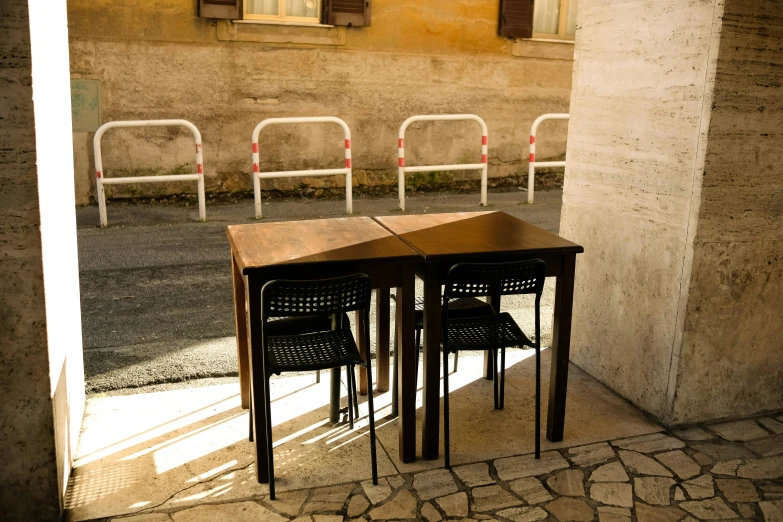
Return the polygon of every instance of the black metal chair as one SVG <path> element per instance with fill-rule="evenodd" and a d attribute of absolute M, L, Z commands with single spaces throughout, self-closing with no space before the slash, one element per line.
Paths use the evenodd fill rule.
<path fill-rule="evenodd" d="M 535 348 L 536 356 L 535 437 L 535 459 L 540 458 L 540 301 L 545 280 L 546 266 L 541 259 L 528 261 L 500 263 L 461 263 L 453 266 L 447 274 L 442 307 L 443 378 L 444 386 L 444 431 L 445 467 L 450 469 L 449 422 L 449 381 L 447 365 L 449 353 L 456 353 L 461 350 L 491 350 L 495 371 L 493 377 L 495 409 L 504 409 L 505 347 L 528 346 Z M 473 297 L 514 295 L 535 293 L 535 343 L 527 337 L 507 312 L 475 317 L 455 317 L 449 305 L 453 300 Z M 497 364 L 497 351 L 500 351 L 500 365 Z"/>
<path fill-rule="evenodd" d="M 348 412 L 350 428 L 354 426 L 354 411 L 358 415 L 354 366 L 359 365 L 366 369 L 369 390 L 372 390 L 372 374 L 370 358 L 363 362 L 344 312 L 357 310 L 364 314 L 365 324 L 369 324 L 371 285 L 369 276 L 361 274 L 332 279 L 303 281 L 277 280 L 268 282 L 261 290 L 262 317 L 263 375 L 253 375 L 253 394 L 262 390 L 266 412 L 267 448 L 257 448 L 257 452 L 266 452 L 268 460 L 270 499 L 275 499 L 271 412 L 269 381 L 271 375 L 286 372 L 310 371 L 346 367 L 348 394 Z M 284 317 L 293 323 L 296 318 L 330 316 L 334 318 L 333 329 L 311 333 L 280 333 L 280 326 L 271 326 L 284 320 L 269 321 L 276 317 Z M 377 468 L 373 398 L 372 393 L 368 393 L 369 418 L 373 485 L 377 483 Z M 365 329 L 365 345 L 369 346 L 369 329 Z"/>

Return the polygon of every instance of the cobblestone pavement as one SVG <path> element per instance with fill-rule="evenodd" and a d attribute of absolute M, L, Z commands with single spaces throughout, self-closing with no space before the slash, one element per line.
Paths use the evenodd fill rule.
<path fill-rule="evenodd" d="M 281 493 L 275 502 L 263 497 L 240 502 L 205 504 L 183 510 L 110 519 L 125 522 L 273 521 L 320 522 L 395 520 L 493 520 L 519 522 L 537 521 L 664 522 L 703 520 L 750 520 L 783 521 L 783 415 L 697 426 L 542 453 L 540 461 L 529 454 L 454 467 L 451 471 L 441 469 L 383 477 L 375 487 L 369 481 Z"/>

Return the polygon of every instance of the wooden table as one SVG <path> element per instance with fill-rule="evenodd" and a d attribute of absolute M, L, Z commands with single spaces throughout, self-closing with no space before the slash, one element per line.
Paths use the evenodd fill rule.
<path fill-rule="evenodd" d="M 389 324 L 389 288 L 396 288 L 402 299 L 397 301 L 398 338 L 400 342 L 401 369 L 399 385 L 400 405 L 400 458 L 405 462 L 415 461 L 415 385 L 412 376 L 415 371 L 414 332 L 414 265 L 422 260 L 419 254 L 367 216 L 348 218 L 278 222 L 229 226 L 227 230 L 231 251 L 240 384 L 242 406 L 246 409 L 255 396 L 252 392 L 252 372 L 262 372 L 263 358 L 251 356 L 261 351 L 261 287 L 272 279 L 319 279 L 364 272 L 371 278 L 378 302 L 378 314 L 385 312 L 386 318 L 380 322 Z M 389 390 L 389 333 L 387 325 L 385 333 L 379 330 L 377 353 L 377 387 L 380 392 Z M 266 435 L 263 402 L 259 395 L 259 407 L 254 406 L 254 437 L 264 449 Z M 259 482 L 268 482 L 266 452 L 256 453 Z M 359 330 L 357 337 L 360 351 L 365 358 L 368 348 L 362 341 L 364 337 Z M 360 371 L 360 386 L 366 394 L 366 372 Z M 357 329 L 368 328 L 362 321 L 357 321 Z"/>
<path fill-rule="evenodd" d="M 441 320 L 441 287 L 448 269 L 456 263 L 465 261 L 494 262 L 540 258 L 547 263 L 547 276 L 557 277 L 554 314 L 549 400 L 547 422 L 547 438 L 555 443 L 563 438 L 570 341 L 575 262 L 576 254 L 584 252 L 582 247 L 503 212 L 471 212 L 465 213 L 393 216 L 374 219 L 422 255 L 425 262 L 417 267 L 416 274 L 424 280 L 424 356 L 422 452 L 425 459 L 436 459 L 439 453 L 440 415 L 439 380 Z M 485 351 L 485 376 L 490 380 L 493 371 L 491 359 Z M 489 299 L 498 310 L 500 305 L 499 295 Z"/>

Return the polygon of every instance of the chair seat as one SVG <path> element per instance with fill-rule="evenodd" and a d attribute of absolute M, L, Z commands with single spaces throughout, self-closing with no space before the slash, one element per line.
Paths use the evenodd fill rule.
<path fill-rule="evenodd" d="M 314 315 L 308 316 L 277 318 L 270 318 L 266 326 L 268 335 L 280 336 L 281 335 L 291 335 L 324 331 L 332 329 L 331 315 Z M 347 313 L 343 313 L 343 327 L 347 328 L 350 324 Z"/>
<path fill-rule="evenodd" d="M 462 318 L 494 314 L 494 310 L 490 304 L 480 299 L 473 297 L 466 297 L 449 301 L 449 316 L 453 318 Z M 424 301 L 422 297 L 415 298 L 415 314 L 416 328 L 423 329 L 424 305 Z"/>
<path fill-rule="evenodd" d="M 534 346 L 533 342 L 524 334 L 509 314 L 504 312 L 487 316 L 472 317 L 449 320 L 447 332 L 449 351 L 461 350 L 484 350 L 495 348 L 518 346 Z"/>
<path fill-rule="evenodd" d="M 278 373 L 286 371 L 308 371 L 325 369 L 343 366 L 350 364 L 361 364 L 362 360 L 350 329 L 344 329 L 297 335 L 267 336 L 267 345 L 269 352 L 269 373 Z"/>

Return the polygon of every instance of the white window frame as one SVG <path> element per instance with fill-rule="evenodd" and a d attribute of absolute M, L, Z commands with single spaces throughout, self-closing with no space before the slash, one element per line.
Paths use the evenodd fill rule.
<path fill-rule="evenodd" d="M 316 7 L 317 17 L 308 17 L 286 16 L 286 0 L 278 0 L 278 15 L 270 15 L 251 13 L 247 11 L 247 2 L 242 2 L 243 6 L 243 20 L 255 20 L 273 22 L 294 22 L 304 24 L 320 25 L 322 17 L 322 0 L 316 0 Z"/>
<path fill-rule="evenodd" d="M 558 33 L 541 33 L 533 32 L 532 37 L 534 39 L 539 39 L 562 40 L 572 41 L 575 39 L 575 35 L 570 35 L 566 34 L 566 21 L 568 5 L 570 1 L 579 1 L 577 0 L 560 0 L 560 4 L 558 26 Z M 534 2 L 534 10 L 536 5 Z"/>

